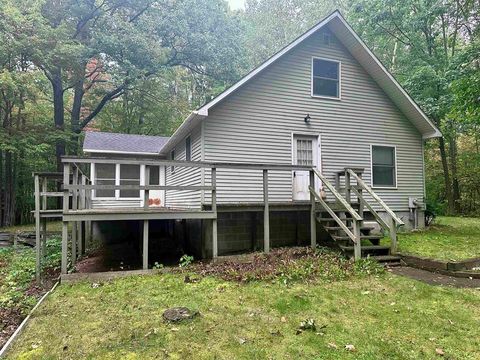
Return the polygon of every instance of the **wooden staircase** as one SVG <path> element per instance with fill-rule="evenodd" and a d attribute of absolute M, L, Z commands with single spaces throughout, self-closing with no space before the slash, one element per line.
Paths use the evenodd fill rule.
<path fill-rule="evenodd" d="M 311 178 L 311 184 L 313 184 L 312 178 L 318 177 L 323 185 L 321 194 L 315 191 L 313 186 L 310 186 L 311 200 L 320 204 L 320 208 L 316 207 L 316 219 L 330 236 L 337 246 L 345 255 L 356 259 L 370 257 L 388 266 L 400 266 L 400 257 L 395 255 L 397 238 L 397 229 L 404 224 L 396 215 L 362 179 L 363 169 L 346 168 L 337 174 L 336 186 L 332 185 L 326 178 L 315 169 L 312 169 Z M 390 246 L 380 245 L 380 240 L 384 237 L 383 233 L 374 232 L 377 227 L 389 235 L 391 242 Z M 334 201 L 327 202 L 325 190 L 329 190 Z M 373 216 L 373 220 L 365 221 L 364 217 L 366 210 Z M 379 214 L 377 209 L 383 210 L 387 215 L 387 222 Z M 340 186 L 343 176 L 345 178 L 343 190 Z M 364 195 L 368 193 L 368 198 Z"/>

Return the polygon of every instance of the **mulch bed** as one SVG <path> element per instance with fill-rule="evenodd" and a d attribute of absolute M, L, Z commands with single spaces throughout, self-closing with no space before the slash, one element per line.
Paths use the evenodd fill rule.
<path fill-rule="evenodd" d="M 283 275 L 288 272 L 297 272 L 299 276 L 306 279 L 313 278 L 320 272 L 326 271 L 330 268 L 334 267 L 348 273 L 353 271 L 353 262 L 345 259 L 333 252 L 322 252 L 316 251 L 308 247 L 289 247 L 273 249 L 269 254 L 260 253 L 256 253 L 245 256 L 241 256 L 237 259 L 227 260 L 216 262 L 200 262 L 192 264 L 192 266 L 187 269 L 201 276 L 216 276 L 228 281 L 245 282 L 257 280 L 273 280 Z"/>

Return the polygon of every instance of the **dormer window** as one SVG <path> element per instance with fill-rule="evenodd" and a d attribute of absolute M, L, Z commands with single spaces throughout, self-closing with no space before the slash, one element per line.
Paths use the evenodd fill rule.
<path fill-rule="evenodd" d="M 340 62 L 331 60 L 316 58 L 312 58 L 312 97 L 320 97 L 336 99 L 340 99 Z"/>

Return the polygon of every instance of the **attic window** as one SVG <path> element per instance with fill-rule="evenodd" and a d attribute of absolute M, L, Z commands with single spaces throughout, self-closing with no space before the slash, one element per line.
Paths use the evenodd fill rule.
<path fill-rule="evenodd" d="M 333 44 L 334 44 L 335 41 L 333 35 L 329 32 L 324 32 L 323 35 L 323 42 L 324 44 L 329 46 Z"/>
<path fill-rule="evenodd" d="M 312 63 L 312 96 L 317 97 L 340 99 L 340 62 L 331 60 L 317 58 L 313 58 Z"/>

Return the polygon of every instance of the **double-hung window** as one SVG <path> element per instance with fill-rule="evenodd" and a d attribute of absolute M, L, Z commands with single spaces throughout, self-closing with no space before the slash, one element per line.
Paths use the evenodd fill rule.
<path fill-rule="evenodd" d="M 336 99 L 340 99 L 340 62 L 336 61 L 317 58 L 313 58 L 312 63 L 312 96 L 317 97 L 323 97 Z"/>
<path fill-rule="evenodd" d="M 95 164 L 95 185 L 116 185 L 116 164 Z M 115 198 L 115 190 L 113 189 L 109 190 L 105 189 L 96 189 L 95 192 L 95 197 L 100 198 Z"/>
<path fill-rule="evenodd" d="M 96 163 L 94 166 L 94 183 L 97 185 L 140 185 L 140 174 L 142 169 L 140 165 L 120 164 L 108 164 Z M 123 198 L 132 199 L 136 199 L 140 198 L 140 189 L 124 189 L 120 190 L 108 189 L 96 189 L 94 193 L 94 198 L 104 198 L 119 199 Z"/>
<path fill-rule="evenodd" d="M 396 148 L 393 146 L 388 146 L 372 145 L 371 148 L 372 181 L 373 187 L 396 187 Z"/>

